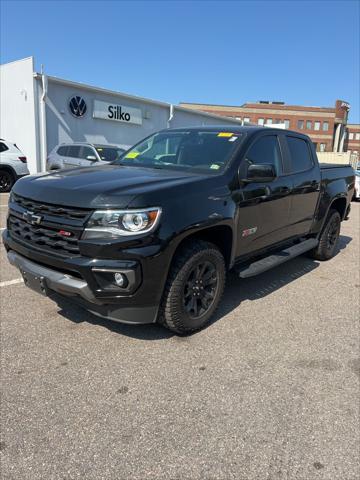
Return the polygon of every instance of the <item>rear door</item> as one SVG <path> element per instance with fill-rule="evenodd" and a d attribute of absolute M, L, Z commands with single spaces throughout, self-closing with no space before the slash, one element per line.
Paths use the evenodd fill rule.
<path fill-rule="evenodd" d="M 71 167 L 75 167 L 80 166 L 81 163 L 80 158 L 80 152 L 82 147 L 78 145 L 69 145 L 67 151 L 66 156 L 62 157 L 64 158 L 64 165 L 69 168 Z"/>
<path fill-rule="evenodd" d="M 290 224 L 290 230 L 292 235 L 306 235 L 310 230 L 314 217 L 320 192 L 321 173 L 312 148 L 309 141 L 302 137 L 290 133 L 284 135 L 290 168 L 290 175 L 292 182 Z"/>
<path fill-rule="evenodd" d="M 238 200 L 238 219 L 237 226 L 238 230 L 237 257 L 254 252 L 283 241 L 290 236 L 289 229 L 290 199 L 292 184 L 291 179 L 284 172 L 283 154 L 278 135 L 272 132 L 256 138 L 250 146 L 241 161 L 238 177 L 246 179 L 247 165 L 254 164 L 272 164 L 275 168 L 277 175 L 272 181 L 260 183 L 242 183 Z"/>

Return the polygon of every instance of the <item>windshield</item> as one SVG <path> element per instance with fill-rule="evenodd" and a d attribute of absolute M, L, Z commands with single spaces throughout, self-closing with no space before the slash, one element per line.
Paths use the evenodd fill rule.
<path fill-rule="evenodd" d="M 156 168 L 180 169 L 203 172 L 216 173 L 223 169 L 229 160 L 236 147 L 240 141 L 241 133 L 236 133 L 223 131 L 195 130 L 187 130 L 182 131 L 166 131 L 155 134 L 141 142 L 130 150 L 118 161 L 121 165 L 142 166 Z"/>
<path fill-rule="evenodd" d="M 115 147 L 111 147 L 95 146 L 95 148 L 100 157 L 101 161 L 113 162 L 119 158 L 124 152 L 124 150 L 120 148 Z"/>

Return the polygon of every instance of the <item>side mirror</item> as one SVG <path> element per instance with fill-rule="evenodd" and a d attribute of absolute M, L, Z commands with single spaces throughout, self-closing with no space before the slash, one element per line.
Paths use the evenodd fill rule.
<path fill-rule="evenodd" d="M 94 155 L 88 155 L 87 157 L 86 155 L 86 160 L 93 161 L 97 161 L 97 157 Z"/>
<path fill-rule="evenodd" d="M 255 183 L 260 182 L 270 182 L 276 178 L 276 172 L 274 166 L 270 164 L 251 164 L 248 168 L 247 173 L 247 177 L 241 181 L 249 183 L 251 182 Z"/>

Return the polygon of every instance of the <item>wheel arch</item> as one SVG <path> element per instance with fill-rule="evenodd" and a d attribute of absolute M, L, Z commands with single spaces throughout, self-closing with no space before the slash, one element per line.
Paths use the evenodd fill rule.
<path fill-rule="evenodd" d="M 209 242 L 217 246 L 224 257 L 226 268 L 230 269 L 233 262 L 233 242 L 234 236 L 232 226 L 225 224 L 206 227 L 197 231 L 189 233 L 181 238 L 173 253 L 171 262 L 177 253 L 190 242 L 198 240 L 201 240 Z"/>
<path fill-rule="evenodd" d="M 347 201 L 345 197 L 343 196 L 342 196 L 334 199 L 331 203 L 329 207 L 328 212 L 332 209 L 337 210 L 340 215 L 342 221 L 344 218 L 346 213 L 347 205 Z"/>
<path fill-rule="evenodd" d="M 14 168 L 7 164 L 1 164 L 0 162 L 0 171 L 6 171 L 10 173 L 14 178 L 15 181 L 17 177 L 17 175 L 15 171 Z"/>

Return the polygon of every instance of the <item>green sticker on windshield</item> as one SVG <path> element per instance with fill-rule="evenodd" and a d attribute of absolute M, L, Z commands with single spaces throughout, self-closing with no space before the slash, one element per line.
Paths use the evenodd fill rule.
<path fill-rule="evenodd" d="M 217 169 L 215 170 L 220 169 L 220 165 L 216 164 L 212 164 L 210 167 L 210 169 Z"/>

